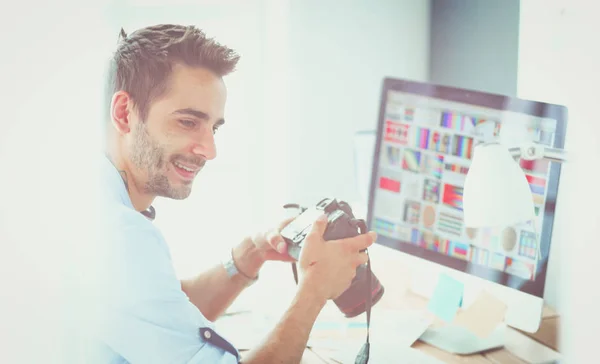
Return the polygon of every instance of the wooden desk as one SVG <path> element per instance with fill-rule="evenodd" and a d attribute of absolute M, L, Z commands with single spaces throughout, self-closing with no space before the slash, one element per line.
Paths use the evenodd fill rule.
<path fill-rule="evenodd" d="M 548 308 L 544 310 L 542 323 L 537 333 L 533 334 L 521 332 L 510 328 L 511 333 L 510 346 L 507 342 L 507 347 L 480 354 L 465 356 L 454 355 L 446 352 L 418 340 L 412 347 L 421 350 L 430 355 L 446 363 L 475 363 L 488 364 L 492 363 L 499 364 L 522 364 L 532 362 L 522 358 L 527 356 L 533 346 L 535 351 L 540 349 L 548 352 L 549 356 L 553 356 L 552 351 L 559 352 L 558 337 L 558 331 L 560 319 L 554 311 Z M 338 362 L 328 358 L 328 351 L 324 349 L 306 349 L 302 364 L 324 364 L 337 364 Z M 422 298 L 410 293 L 406 293 L 404 299 L 397 301 L 402 303 L 398 308 L 414 309 L 424 307 L 426 301 Z M 381 304 L 386 305 L 390 305 L 382 300 Z"/>
<path fill-rule="evenodd" d="M 510 328 L 510 337 L 505 348 L 481 354 L 469 356 L 463 356 L 453 355 L 419 341 L 412 346 L 447 363 L 475 363 L 520 364 L 532 362 L 526 358 L 531 356 L 531 352 L 535 352 L 535 359 L 539 358 L 538 352 L 548 352 L 548 357 L 556 357 L 559 351 L 558 336 L 558 331 L 560 320 L 557 314 L 552 309 L 545 309 L 543 315 L 543 321 L 539 330 L 534 334 L 523 333 Z M 393 310 L 412 310 L 425 308 L 427 300 L 410 292 L 408 281 L 411 273 L 405 265 L 398 260 L 398 256 L 386 257 L 385 251 L 376 258 L 377 265 L 374 266 L 374 271 L 386 289 L 385 293 L 381 300 L 375 307 Z M 330 358 L 326 349 L 305 349 L 302 364 L 338 364 Z M 267 277 L 272 276 L 273 282 L 278 282 L 277 277 L 286 277 L 290 272 L 287 266 L 278 271 L 269 272 L 279 274 L 263 275 Z M 277 292 L 282 286 L 269 286 L 268 281 L 263 283 L 264 294 L 258 296 L 263 297 L 271 292 Z M 553 360 L 535 360 L 539 363 L 551 363 Z M 284 299 L 278 307 L 283 308 L 288 306 Z M 287 280 L 283 286 L 288 287 Z M 365 322 L 361 318 L 358 322 Z"/>

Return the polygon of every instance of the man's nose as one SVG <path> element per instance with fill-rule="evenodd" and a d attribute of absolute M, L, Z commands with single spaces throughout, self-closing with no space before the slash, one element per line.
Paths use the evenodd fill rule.
<path fill-rule="evenodd" d="M 206 160 L 211 160 L 216 158 L 216 148 L 214 136 L 212 132 L 206 132 L 208 133 L 203 133 L 203 135 L 197 142 L 192 149 L 192 151 L 194 154 L 203 156 Z"/>

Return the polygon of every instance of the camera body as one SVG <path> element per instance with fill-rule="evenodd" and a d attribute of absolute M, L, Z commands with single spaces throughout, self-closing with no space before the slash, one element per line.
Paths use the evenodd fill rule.
<path fill-rule="evenodd" d="M 356 219 L 350 206 L 346 202 L 326 197 L 313 206 L 305 209 L 292 221 L 282 229 L 281 234 L 288 245 L 288 254 L 295 259 L 299 260 L 304 240 L 312 229 L 313 222 L 321 215 L 326 214 L 328 218 L 328 223 L 323 238 L 327 241 L 353 237 L 367 232 L 366 223 L 361 219 Z M 371 295 L 371 305 L 377 304 L 385 290 L 375 275 L 369 272 L 366 264 L 358 267 L 356 274 L 349 288 L 338 297 L 334 301 L 338 308 L 348 317 L 358 316 L 366 310 L 367 295 Z"/>

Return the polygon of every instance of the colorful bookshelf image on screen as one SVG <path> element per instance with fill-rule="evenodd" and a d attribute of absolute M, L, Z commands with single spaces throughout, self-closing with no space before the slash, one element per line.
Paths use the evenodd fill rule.
<path fill-rule="evenodd" d="M 501 129 L 503 118 L 511 116 L 494 110 L 481 110 L 469 113 L 463 105 L 448 102 L 440 107 L 441 101 L 431 105 L 402 103 L 402 93 L 394 96 L 388 99 L 385 116 L 385 125 L 382 130 L 379 163 L 378 191 L 386 191 L 383 197 L 376 198 L 373 208 L 373 227 L 380 234 L 401 240 L 403 244 L 409 244 L 457 259 L 501 271 L 530 280 L 534 279 L 539 256 L 538 246 L 540 223 L 532 221 L 515 226 L 484 229 L 466 229 L 463 223 L 463 185 L 472 160 L 475 145 L 484 139 L 497 136 Z M 549 167 L 548 161 L 521 161 L 519 163 L 525 174 L 530 186 L 538 221 L 545 208 Z M 553 130 L 544 119 L 544 129 L 535 129 L 543 123 L 532 116 L 527 129 L 538 138 L 536 142 L 551 145 L 554 139 Z"/>

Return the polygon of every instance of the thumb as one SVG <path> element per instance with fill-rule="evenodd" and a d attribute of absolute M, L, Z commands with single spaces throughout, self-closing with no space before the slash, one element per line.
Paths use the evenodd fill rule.
<path fill-rule="evenodd" d="M 290 217 L 284 220 L 279 224 L 278 229 L 280 231 L 284 229 L 288 224 L 294 220 L 295 220 L 296 216 L 292 217 Z"/>
<path fill-rule="evenodd" d="M 327 227 L 328 221 L 328 217 L 326 214 L 322 214 L 313 224 L 311 234 L 320 237 L 318 238 L 322 238 L 324 234 Z"/>
<path fill-rule="evenodd" d="M 306 267 L 313 265 L 316 258 L 318 260 L 319 253 L 315 253 L 322 249 L 321 248 L 324 241 L 323 236 L 327 227 L 328 221 L 328 216 L 325 214 L 323 214 L 313 222 L 310 233 L 306 237 L 304 241 L 304 245 L 301 252 L 300 260 L 301 266 Z"/>

